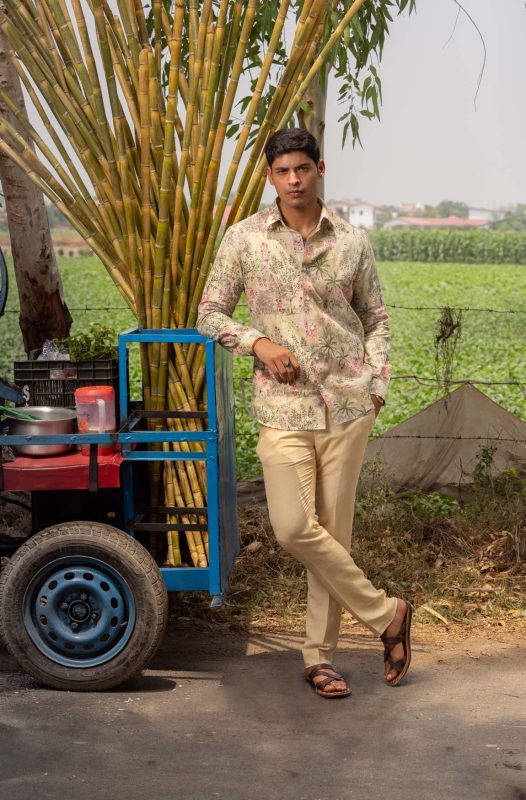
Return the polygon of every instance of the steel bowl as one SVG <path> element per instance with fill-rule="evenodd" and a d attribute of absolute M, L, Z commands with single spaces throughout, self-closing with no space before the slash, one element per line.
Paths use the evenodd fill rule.
<path fill-rule="evenodd" d="M 13 435 L 44 435 L 71 434 L 76 432 L 76 411 L 59 407 L 41 406 L 23 407 L 17 410 L 37 418 L 33 420 L 23 420 L 9 417 L 9 433 Z M 13 449 L 22 455 L 39 456 L 46 456 L 57 455 L 69 451 L 74 445 L 67 443 L 61 444 L 39 444 L 13 445 Z"/>

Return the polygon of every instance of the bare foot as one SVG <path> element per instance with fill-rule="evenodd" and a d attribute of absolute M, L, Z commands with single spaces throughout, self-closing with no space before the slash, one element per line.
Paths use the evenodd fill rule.
<path fill-rule="evenodd" d="M 399 633 L 407 613 L 407 603 L 401 599 L 397 599 L 397 608 L 395 616 L 392 622 L 384 632 L 383 635 L 387 638 L 394 637 Z M 394 663 L 404 659 L 405 653 L 403 642 L 395 645 L 391 651 L 391 658 Z M 393 681 L 399 674 L 400 671 L 395 669 L 386 659 L 384 670 L 385 679 L 389 682 Z"/>

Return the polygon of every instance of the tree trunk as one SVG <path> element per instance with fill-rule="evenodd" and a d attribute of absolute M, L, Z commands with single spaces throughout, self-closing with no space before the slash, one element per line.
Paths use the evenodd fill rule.
<path fill-rule="evenodd" d="M 72 319 L 64 299 L 61 281 L 54 253 L 43 195 L 22 170 L 0 152 L 0 178 L 5 198 L 13 261 L 20 302 L 20 312 L 19 321 L 26 352 L 40 348 L 45 339 L 62 338 L 67 337 L 72 323 Z M 0 85 L 25 114 L 25 105 L 19 77 L 10 60 L 10 47 L 0 31 Z M 10 123 L 18 128 L 16 121 L 0 100 L 0 112 Z"/>
<path fill-rule="evenodd" d="M 310 132 L 317 140 L 320 146 L 321 157 L 324 158 L 324 141 L 325 119 L 327 96 L 327 90 L 326 81 L 322 82 L 319 73 L 311 84 L 305 95 L 304 99 L 308 105 L 309 111 L 301 109 L 298 113 L 298 122 L 300 127 Z M 324 181 L 320 181 L 318 193 L 321 199 L 324 199 Z"/>

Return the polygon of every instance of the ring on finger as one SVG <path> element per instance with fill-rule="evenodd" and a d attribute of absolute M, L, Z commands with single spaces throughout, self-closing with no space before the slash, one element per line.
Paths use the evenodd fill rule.
<path fill-rule="evenodd" d="M 290 361 L 286 361 L 288 362 L 283 362 L 283 366 L 288 369 L 289 367 L 290 369 L 292 365 Z"/>

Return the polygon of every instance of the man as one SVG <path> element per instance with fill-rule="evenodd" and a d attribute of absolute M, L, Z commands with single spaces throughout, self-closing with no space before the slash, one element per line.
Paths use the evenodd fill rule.
<path fill-rule="evenodd" d="M 343 606 L 385 642 L 385 680 L 392 685 L 398 684 L 409 668 L 411 605 L 374 587 L 349 555 L 356 487 L 369 433 L 386 396 L 389 378 L 387 318 L 372 249 L 365 234 L 329 211 L 317 197 L 317 183 L 326 173 L 315 138 L 301 129 L 284 129 L 271 136 L 265 148 L 269 180 L 278 195 L 274 205 L 231 227 L 226 233 L 210 274 L 199 310 L 198 329 L 238 355 L 255 355 L 253 383 L 253 413 L 261 425 L 257 451 L 262 463 L 270 518 L 278 542 L 308 568 L 306 638 L 303 649 L 305 676 L 317 694 L 328 699 L 350 695 L 347 681 L 332 668 Z M 231 320 L 242 291 L 246 296 L 252 328 Z"/>

